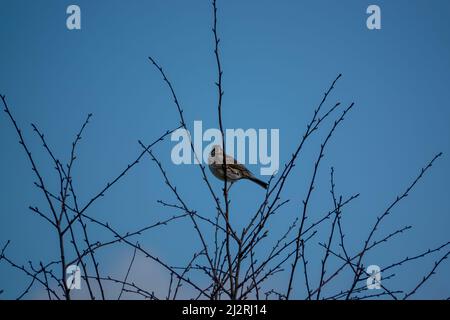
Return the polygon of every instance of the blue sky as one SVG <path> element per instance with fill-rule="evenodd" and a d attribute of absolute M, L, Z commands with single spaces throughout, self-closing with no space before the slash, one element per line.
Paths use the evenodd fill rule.
<path fill-rule="evenodd" d="M 329 170 L 334 165 L 338 193 L 347 196 L 358 192 L 362 195 L 350 205 L 343 218 L 350 250 L 356 251 L 377 217 L 407 186 L 438 151 L 445 153 L 421 182 L 387 219 L 377 235 L 378 239 L 405 225 L 412 225 L 413 229 L 368 256 L 366 263 L 382 266 L 447 242 L 450 223 L 448 196 L 450 137 L 449 118 L 450 84 L 450 20 L 445 16 L 450 9 L 449 1 L 377 1 L 382 13 L 382 30 L 371 31 L 366 28 L 366 9 L 373 1 L 228 1 L 218 1 L 221 54 L 224 72 L 224 123 L 227 128 L 275 128 L 280 130 L 280 163 L 288 161 L 322 95 L 338 73 L 343 74 L 329 100 L 328 107 L 340 100 L 343 106 L 355 101 L 355 106 L 328 145 L 311 202 L 311 220 L 333 206 L 329 191 Z M 202 120 L 205 128 L 217 127 L 216 67 L 213 52 L 211 3 L 207 1 L 78 1 L 82 15 L 82 30 L 67 31 L 65 20 L 68 1 L 1 1 L 0 24 L 0 93 L 6 94 L 11 110 L 22 128 L 40 169 L 54 191 L 59 186 L 55 171 L 29 124 L 36 123 L 62 161 L 68 161 L 72 140 L 88 113 L 94 114 L 79 146 L 73 177 L 81 202 L 85 203 L 135 158 L 141 149 L 137 141 L 151 142 L 163 132 L 178 126 L 178 115 L 167 88 L 147 58 L 150 54 L 162 65 L 173 83 L 190 128 L 195 120 Z M 8 255 L 20 264 L 54 260 L 58 253 L 55 234 L 40 218 L 29 211 L 28 205 L 45 206 L 41 193 L 34 187 L 31 169 L 11 124 L 4 113 L 0 119 L 0 243 L 11 240 Z M 123 231 L 133 230 L 173 214 L 171 210 L 155 203 L 158 199 L 174 201 L 154 163 L 147 157 L 87 212 Z M 173 265 L 184 265 L 200 245 L 189 220 L 141 235 L 138 242 Z M 319 146 L 330 123 L 306 145 L 283 198 L 292 199 L 271 223 L 271 234 L 279 235 L 300 211 Z M 154 149 L 189 206 L 209 217 L 214 217 L 214 206 L 195 166 L 173 166 L 169 153 L 174 144 L 167 140 Z M 265 194 L 252 183 L 242 182 L 232 187 L 231 223 L 239 230 L 244 225 Z M 410 291 L 445 251 L 401 268 L 390 284 L 398 290 Z M 417 294 L 416 298 L 447 298 L 450 294 L 449 264 L 443 263 L 437 273 Z M 28 281 L 23 275 L 0 263 L 0 289 L 6 290 L 0 298 L 15 298 Z M 103 271 L 123 275 L 133 252 L 124 246 L 101 254 Z M 166 294 L 164 272 L 155 267 L 139 266 L 139 276 L 155 293 Z M 313 246 L 308 253 L 315 282 L 323 251 L 319 246 Z M 303 298 L 303 279 L 298 275 L 294 297 Z M 275 287 L 285 288 L 286 277 L 281 275 L 269 282 Z M 93 238 L 109 239 L 109 233 L 93 228 Z M 331 293 L 348 283 L 342 279 L 328 289 Z M 223 183 L 210 176 L 218 194 Z M 272 247 L 269 241 L 260 248 L 261 255 Z M 324 241 L 325 232 L 312 241 Z M 258 172 L 258 166 L 250 166 L 251 171 Z M 40 297 L 37 291 L 27 297 Z"/>

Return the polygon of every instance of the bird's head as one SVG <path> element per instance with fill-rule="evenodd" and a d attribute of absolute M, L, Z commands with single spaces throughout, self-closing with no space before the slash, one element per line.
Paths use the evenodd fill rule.
<path fill-rule="evenodd" d="M 218 158 L 223 156 L 223 150 L 220 145 L 217 145 L 217 144 L 212 147 L 210 152 L 209 155 L 209 159 L 218 159 Z"/>

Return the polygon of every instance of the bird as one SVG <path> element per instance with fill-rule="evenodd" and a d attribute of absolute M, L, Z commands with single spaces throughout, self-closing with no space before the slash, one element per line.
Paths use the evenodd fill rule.
<path fill-rule="evenodd" d="M 255 177 L 244 165 L 239 163 L 232 157 L 226 154 L 226 175 L 227 181 L 230 181 L 230 188 L 233 183 L 237 181 L 242 179 L 246 179 L 251 181 L 266 189 L 268 188 L 268 184 L 265 182 Z M 209 154 L 208 161 L 208 165 L 210 170 L 214 176 L 221 180 L 225 180 L 225 176 L 223 170 L 223 155 L 224 153 L 222 147 L 219 145 L 214 145 L 211 150 Z"/>

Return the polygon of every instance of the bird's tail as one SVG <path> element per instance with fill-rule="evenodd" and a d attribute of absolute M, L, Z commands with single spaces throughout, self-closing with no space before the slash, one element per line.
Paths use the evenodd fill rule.
<path fill-rule="evenodd" d="M 256 183 L 262 187 L 262 188 L 266 189 L 268 188 L 268 184 L 265 182 L 255 177 L 251 176 L 249 177 L 248 178 L 248 179 Z"/>

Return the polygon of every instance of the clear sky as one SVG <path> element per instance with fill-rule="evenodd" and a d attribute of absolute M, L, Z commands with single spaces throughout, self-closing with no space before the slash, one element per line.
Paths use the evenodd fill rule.
<path fill-rule="evenodd" d="M 445 0 L 348 1 L 247 1 L 227 0 L 218 2 L 224 89 L 223 111 L 225 128 L 280 129 L 280 165 L 288 161 L 323 93 L 338 74 L 343 73 L 327 105 L 340 101 L 346 106 L 354 100 L 355 106 L 328 145 L 311 202 L 311 220 L 333 206 L 329 191 L 329 167 L 335 167 L 337 193 L 347 196 L 358 192 L 362 195 L 347 208 L 343 219 L 350 250 L 356 252 L 379 214 L 400 194 L 434 155 L 442 150 L 443 156 L 410 194 L 386 220 L 377 234 L 376 240 L 406 225 L 413 225 L 412 229 L 371 253 L 364 263 L 383 266 L 449 241 L 450 213 L 448 183 L 450 179 L 450 91 L 448 87 L 450 80 L 450 2 Z M 0 0 L 0 93 L 4 94 L 50 187 L 56 191 L 58 182 L 52 162 L 31 130 L 30 123 L 38 125 L 60 159 L 69 161 L 71 142 L 89 112 L 93 117 L 80 143 L 74 171 L 80 202 L 85 203 L 137 156 L 141 149 L 137 141 L 151 142 L 166 130 L 177 127 L 179 119 L 169 91 L 147 58 L 150 54 L 163 66 L 175 87 L 190 129 L 194 120 L 202 120 L 205 128 L 217 127 L 216 67 L 213 53 L 212 14 L 210 1 L 44 1 Z M 20 264 L 54 260 L 58 256 L 57 239 L 50 227 L 28 209 L 29 205 L 46 208 L 42 195 L 33 184 L 34 178 L 29 163 L 10 122 L 2 111 L 0 124 L 0 245 L 11 239 L 8 255 Z M 174 214 L 172 209 L 159 206 L 157 199 L 175 202 L 154 163 L 147 157 L 91 208 L 88 214 L 109 223 L 122 231 L 131 231 Z M 188 219 L 145 234 L 135 240 L 172 265 L 185 265 L 200 245 Z M 320 144 L 331 122 L 306 145 L 283 198 L 291 200 L 270 224 L 271 235 L 280 235 L 300 210 Z M 170 150 L 175 144 L 167 139 L 154 149 L 189 206 L 208 217 L 214 217 L 214 205 L 196 167 L 187 165 L 175 166 L 170 160 Z M 261 188 L 248 182 L 240 182 L 231 189 L 231 222 L 239 231 L 265 195 Z M 399 269 L 388 284 L 397 290 L 410 291 L 445 251 Z M 149 290 L 164 297 L 169 276 L 156 266 L 141 259 L 136 268 L 137 276 Z M 416 298 L 447 298 L 450 294 L 449 263 L 443 263 L 433 278 L 417 293 Z M 132 248 L 122 247 L 100 253 L 102 271 L 123 277 L 132 254 Z M 15 298 L 28 283 L 28 278 L 0 262 L 0 298 Z M 74 2 L 81 7 L 82 30 L 69 31 L 66 27 L 66 7 Z M 366 9 L 372 3 L 381 7 L 382 30 L 368 30 Z M 315 283 L 324 250 L 315 244 L 307 253 Z M 297 276 L 294 297 L 304 297 L 303 277 Z M 275 287 L 285 288 L 287 277 L 280 274 L 269 283 Z M 92 229 L 92 239 L 107 239 L 112 236 L 108 232 Z M 343 278 L 329 288 L 329 294 L 348 285 Z M 223 185 L 208 173 L 218 194 Z M 261 254 L 272 248 L 269 240 L 259 249 Z M 26 297 L 42 297 L 43 291 L 39 290 Z M 325 232 L 311 241 L 325 241 Z M 248 168 L 259 173 L 256 165 Z M 337 262 L 330 261 L 330 271 Z"/>

